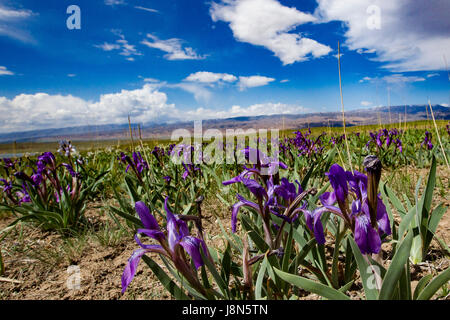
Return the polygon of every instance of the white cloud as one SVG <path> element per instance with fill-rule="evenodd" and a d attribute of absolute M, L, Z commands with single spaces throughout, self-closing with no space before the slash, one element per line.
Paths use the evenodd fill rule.
<path fill-rule="evenodd" d="M 281 83 L 286 83 L 290 81 L 289 79 L 284 79 L 279 82 Z"/>
<path fill-rule="evenodd" d="M 446 103 L 442 103 L 439 105 L 446 107 L 448 107 L 450 105 Z"/>
<path fill-rule="evenodd" d="M 124 5 L 127 3 L 123 0 L 106 0 L 104 1 L 105 5 L 111 6 Z"/>
<path fill-rule="evenodd" d="M 6 67 L 2 66 L 0 66 L 0 76 L 5 75 L 13 75 L 15 74 L 11 71 L 9 71 Z"/>
<path fill-rule="evenodd" d="M 142 78 L 144 82 L 151 83 L 159 83 L 161 82 L 157 79 L 153 78 L 144 78 L 141 76 L 138 77 L 141 78 Z"/>
<path fill-rule="evenodd" d="M 190 47 L 185 47 L 183 48 L 181 39 L 173 38 L 165 40 L 161 40 L 157 37 L 151 34 L 147 34 L 147 38 L 151 40 L 144 39 L 141 43 L 151 48 L 158 49 L 167 53 L 164 56 L 165 59 L 170 60 L 198 60 L 205 59 L 207 56 L 202 56 L 196 53 L 194 49 Z"/>
<path fill-rule="evenodd" d="M 231 74 L 223 73 L 217 73 L 202 71 L 200 71 L 189 75 L 185 80 L 187 81 L 205 83 L 209 84 L 214 83 L 221 81 L 228 82 L 233 82 L 237 81 L 237 77 Z"/>
<path fill-rule="evenodd" d="M 120 51 L 119 54 L 120 55 L 127 57 L 126 60 L 130 61 L 134 61 L 134 58 L 131 56 L 141 56 L 142 54 L 135 47 L 135 45 L 131 45 L 125 38 L 125 37 L 121 32 L 120 30 L 115 30 L 115 29 L 111 32 L 120 38 L 114 43 L 110 43 L 104 42 L 103 44 L 95 45 L 94 46 L 108 52 L 111 51 L 116 50 Z"/>
<path fill-rule="evenodd" d="M 203 103 L 207 103 L 211 100 L 212 94 L 210 91 L 203 86 L 199 84 L 182 82 L 183 83 L 175 84 L 169 84 L 165 85 L 166 87 L 171 88 L 179 88 L 194 95 L 195 100 L 198 102 Z"/>
<path fill-rule="evenodd" d="M 370 77 L 367 76 L 358 81 L 361 83 L 368 82 L 370 82 L 372 80 L 374 80 Z"/>
<path fill-rule="evenodd" d="M 403 84 L 408 83 L 421 82 L 426 81 L 426 79 L 422 77 L 412 76 L 405 76 L 401 74 L 392 74 L 394 75 L 385 76 L 381 79 L 388 83 L 393 84 Z"/>
<path fill-rule="evenodd" d="M 78 75 L 71 73 L 66 75 L 69 77 L 75 77 Z"/>
<path fill-rule="evenodd" d="M 29 18 L 36 14 L 31 11 L 32 10 L 16 9 L 4 7 L 0 4 L 0 34 L 23 42 L 34 42 L 34 40 L 27 31 L 22 30 L 18 24 L 25 19 Z"/>
<path fill-rule="evenodd" d="M 120 45 L 116 44 L 106 43 L 105 41 L 105 43 L 98 45 L 93 45 L 96 47 L 101 49 L 105 51 L 110 51 L 120 49 Z"/>
<path fill-rule="evenodd" d="M 71 95 L 50 95 L 45 93 L 27 94 L 22 94 L 10 99 L 0 96 L 0 113 L 4 116 L 0 117 L 0 132 L 23 131 L 46 128 L 54 128 L 92 124 L 119 124 L 126 123 L 128 114 L 132 117 L 133 121 L 144 122 L 150 122 L 159 120 L 170 119 L 178 112 L 173 104 L 168 104 L 166 94 L 157 90 L 150 84 L 146 84 L 141 89 L 131 90 L 122 90 L 118 93 L 102 94 L 97 102 L 88 101 Z"/>
<path fill-rule="evenodd" d="M 21 19 L 30 17 L 33 13 L 29 10 L 21 10 L 9 9 L 4 7 L 0 7 L 0 21 L 8 20 Z"/>
<path fill-rule="evenodd" d="M 438 73 L 431 73 L 427 75 L 427 78 L 432 78 L 433 77 L 440 76 L 440 74 Z"/>
<path fill-rule="evenodd" d="M 375 77 L 373 78 L 369 77 L 365 77 L 358 81 L 361 83 L 367 82 L 374 83 L 380 83 L 402 85 L 409 83 L 422 82 L 426 81 L 426 79 L 422 77 L 414 76 L 406 76 L 402 74 L 392 74 L 379 78 L 381 77 Z"/>
<path fill-rule="evenodd" d="M 246 90 L 244 89 L 255 87 L 264 86 L 272 82 L 276 79 L 263 76 L 253 76 L 245 77 L 241 76 L 240 78 L 239 76 L 239 81 L 238 85 L 241 91 Z"/>
<path fill-rule="evenodd" d="M 372 102 L 366 101 L 361 101 L 361 105 L 365 107 L 371 106 L 372 104 Z"/>
<path fill-rule="evenodd" d="M 355 50 L 360 53 L 375 53 L 375 57 L 370 58 L 376 61 L 384 62 L 384 67 L 395 72 L 435 70 L 443 70 L 445 66 L 443 56 L 450 57 L 450 19 L 447 18 L 450 11 L 450 2 L 438 0 L 419 1 L 415 0 L 330 0 L 317 0 L 318 6 L 315 14 L 321 22 L 342 21 L 345 27 L 346 46 L 351 50 Z M 368 8 L 374 5 L 380 9 L 380 28 L 369 28 L 368 19 L 374 16 L 374 11 L 368 13 Z"/>
<path fill-rule="evenodd" d="M 296 62 L 309 60 L 310 56 L 317 58 L 328 54 L 331 50 L 331 48 L 312 39 L 304 37 L 299 33 L 291 32 L 299 26 L 308 23 L 316 21 L 316 18 L 310 14 L 304 13 L 296 9 L 281 5 L 277 0 L 222 0 L 221 4 L 213 2 L 210 9 L 210 14 L 213 21 L 223 21 L 228 23 L 236 40 L 267 48 L 271 51 L 282 61 L 283 65 L 287 65 Z"/>
<path fill-rule="evenodd" d="M 140 6 L 135 6 L 134 8 L 145 11 L 154 13 L 158 13 L 159 11 L 155 9 L 148 8 Z"/>
<path fill-rule="evenodd" d="M 242 107 L 238 105 L 233 106 L 227 110 L 221 111 L 210 109 L 205 108 L 201 108 L 184 112 L 184 116 L 190 120 L 199 119 L 219 119 L 246 116 L 274 115 L 277 114 L 300 114 L 305 113 L 310 111 L 302 106 L 284 104 L 282 103 L 262 103 L 260 104 L 254 104 L 247 107 Z"/>

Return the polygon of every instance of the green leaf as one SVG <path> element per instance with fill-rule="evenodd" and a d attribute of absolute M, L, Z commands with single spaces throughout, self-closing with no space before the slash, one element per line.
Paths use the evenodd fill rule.
<path fill-rule="evenodd" d="M 228 285 L 225 281 L 219 274 L 215 266 L 212 262 L 205 254 L 202 247 L 200 247 L 200 251 L 202 258 L 202 259 L 213 277 L 220 290 L 226 299 L 228 299 L 229 295 Z"/>
<path fill-rule="evenodd" d="M 407 214 L 403 216 L 400 224 L 398 230 L 398 235 L 399 241 L 401 240 L 404 234 L 411 224 L 416 213 L 416 209 L 414 206 Z"/>
<path fill-rule="evenodd" d="M 230 277 L 232 261 L 231 260 L 231 249 L 230 244 L 228 241 L 227 246 L 223 255 L 221 263 L 222 267 L 221 272 L 221 276 L 225 281 L 228 287 Z"/>
<path fill-rule="evenodd" d="M 376 288 L 371 288 L 370 283 L 370 278 L 374 276 L 369 268 L 371 268 L 367 262 L 364 258 L 359 248 L 353 238 L 350 236 L 348 238 L 355 258 L 360 272 L 361 279 L 363 286 L 365 295 L 367 300 L 376 300 L 378 296 L 378 292 Z"/>
<path fill-rule="evenodd" d="M 289 265 L 289 261 L 291 256 L 293 237 L 293 229 L 292 225 L 289 225 L 289 233 L 286 244 L 283 256 L 282 263 L 282 270 L 286 272 L 287 270 L 288 272 Z"/>
<path fill-rule="evenodd" d="M 385 183 L 384 186 L 384 190 L 390 201 L 397 210 L 398 211 L 400 215 L 404 215 L 407 212 L 401 202 L 395 194 L 392 189 L 390 189 Z"/>
<path fill-rule="evenodd" d="M 303 190 L 306 190 L 309 180 L 315 168 L 314 163 L 313 163 L 310 167 L 304 178 L 301 182 L 301 186 Z"/>
<path fill-rule="evenodd" d="M 314 238 L 312 238 L 307 244 L 303 246 L 299 253 L 297 255 L 294 261 L 292 262 L 290 267 L 288 268 L 291 269 L 293 263 L 294 264 L 298 266 L 301 265 L 305 258 L 316 243 L 316 239 Z"/>
<path fill-rule="evenodd" d="M 430 218 L 428 226 L 428 230 L 434 234 L 440 221 L 442 217 L 447 210 L 447 208 L 442 204 L 441 204 L 433 210 Z"/>
<path fill-rule="evenodd" d="M 160 257 L 166 267 L 176 280 L 178 280 L 181 286 L 181 289 L 187 289 L 188 292 L 195 298 L 199 300 L 207 300 L 207 298 L 200 293 L 195 289 L 191 287 L 187 279 L 178 271 L 174 270 L 174 269 L 171 265 L 166 257 L 162 255 L 160 255 Z"/>
<path fill-rule="evenodd" d="M 351 300 L 348 296 L 337 290 L 329 287 L 317 282 L 310 280 L 306 278 L 290 274 L 274 268 L 275 273 L 282 279 L 287 282 L 297 287 L 301 288 L 305 290 L 319 295 L 325 298 L 333 300 Z"/>
<path fill-rule="evenodd" d="M 409 258 L 410 253 L 412 244 L 413 236 L 412 232 L 408 232 L 408 233 L 404 240 L 400 244 L 398 249 L 393 258 L 384 278 L 379 297 L 380 300 L 390 300 L 394 293 L 396 287 L 404 269 L 404 267 Z M 400 288 L 400 290 L 404 290 L 404 288 Z"/>
<path fill-rule="evenodd" d="M 431 299 L 434 294 L 445 284 L 450 281 L 450 268 L 447 268 L 446 270 L 442 272 L 431 281 L 419 295 L 417 299 L 418 300 L 427 300 Z"/>
<path fill-rule="evenodd" d="M 177 285 L 163 270 L 154 260 L 149 257 L 144 255 L 142 258 L 145 263 L 149 266 L 164 287 L 173 297 L 178 300 L 191 300 Z"/>
<path fill-rule="evenodd" d="M 137 227 L 140 228 L 144 227 L 143 226 L 142 222 L 137 218 L 116 208 L 111 206 L 109 206 L 110 210 L 114 213 L 131 222 Z"/>
<path fill-rule="evenodd" d="M 265 252 L 270 248 L 267 244 L 257 231 L 251 226 L 251 222 L 249 218 L 245 215 L 241 215 L 241 223 L 245 230 L 249 232 L 249 235 L 251 239 L 255 244 L 260 252 Z"/>
<path fill-rule="evenodd" d="M 257 300 L 261 300 L 262 298 L 262 285 L 266 271 L 268 262 L 267 257 L 265 256 L 263 261 L 258 272 L 258 274 L 255 287 L 255 299 Z"/>
<path fill-rule="evenodd" d="M 413 299 L 413 300 L 417 300 L 417 299 L 419 295 L 425 287 L 431 280 L 433 278 L 433 274 L 429 274 L 421 278 L 416 287 L 414 292 Z"/>

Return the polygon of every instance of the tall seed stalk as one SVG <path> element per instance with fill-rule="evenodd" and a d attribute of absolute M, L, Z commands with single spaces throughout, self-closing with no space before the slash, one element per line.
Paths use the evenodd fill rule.
<path fill-rule="evenodd" d="M 430 101 L 428 101 L 428 102 L 430 109 L 431 113 L 435 128 L 436 132 L 440 145 L 445 161 L 448 169 L 450 169 L 449 163 L 446 156 L 445 150 L 443 147 L 442 143 L 438 129 L 435 119 L 434 115 Z"/>
<path fill-rule="evenodd" d="M 341 68 L 340 57 L 340 44 L 338 41 L 338 62 L 339 78 L 340 94 L 342 110 L 343 126 L 344 135 L 346 144 L 348 159 L 351 171 L 354 172 L 353 169 L 351 160 L 351 156 L 349 148 L 348 139 L 346 131 L 346 127 L 345 116 L 344 106 L 342 88 Z"/>

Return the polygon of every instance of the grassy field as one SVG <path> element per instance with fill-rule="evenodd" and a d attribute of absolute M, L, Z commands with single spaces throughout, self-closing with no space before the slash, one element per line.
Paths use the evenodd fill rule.
<path fill-rule="evenodd" d="M 57 154 L 58 143 L 16 144 L 15 152 L 37 152 L 36 156 L 24 157 L 17 161 L 2 161 L 0 168 L 0 256 L 4 271 L 0 269 L 0 299 L 252 299 L 258 297 L 269 299 L 418 299 L 448 299 L 450 224 L 449 208 L 450 172 L 446 159 L 450 156 L 450 135 L 446 129 L 447 122 L 438 121 L 440 144 L 432 121 L 408 122 L 404 132 L 394 130 L 397 125 L 348 127 L 348 140 L 342 139 L 343 128 L 311 128 L 311 135 L 304 127 L 301 134 L 288 129 L 281 133 L 283 143 L 279 157 L 243 166 L 237 163 L 209 162 L 206 154 L 200 163 L 181 163 L 171 161 L 178 150 L 168 146 L 169 141 L 148 140 L 87 142 L 73 142 L 78 154 Z M 378 268 L 386 286 L 373 290 L 367 286 L 367 267 Z M 80 281 L 78 290 L 68 286 L 72 270 L 79 270 Z M 130 268 L 129 263 L 144 248 L 147 253 L 136 269 Z M 360 233 L 372 228 L 379 240 L 369 244 Z M 369 170 L 365 158 L 374 154 L 381 163 L 381 170 L 376 166 Z M 263 168 L 278 166 L 278 171 L 263 172 Z M 202 243 L 206 246 L 209 258 L 202 255 Z M 2 145 L 2 152 L 10 152 L 11 145 Z M 163 246 L 155 251 L 147 244 Z M 129 271 L 135 279 L 129 282 Z"/>
<path fill-rule="evenodd" d="M 58 141 L 55 138 L 55 142 L 30 142 L 8 143 L 0 144 L 0 154 L 6 154 L 12 157 L 17 154 L 22 155 L 40 153 L 44 152 L 48 150 L 53 150 Z M 363 132 L 376 131 L 382 128 L 395 128 L 405 130 L 411 129 L 428 130 L 434 130 L 434 123 L 430 120 L 424 120 L 422 121 L 415 121 L 403 123 L 394 123 L 390 125 L 383 125 L 379 124 L 375 125 L 353 126 L 347 127 L 347 132 L 351 133 L 358 132 Z M 94 151 L 98 149 L 118 147 L 117 148 L 129 149 L 133 146 L 129 137 L 128 139 L 114 140 L 77 141 L 72 141 L 79 151 Z M 336 135 L 343 134 L 343 126 L 338 127 L 311 127 L 311 132 L 315 135 L 325 132 Z M 141 141 L 146 145 L 153 148 L 156 144 L 168 144 L 172 141 L 165 139 L 145 139 Z M 295 135 L 293 131 L 307 129 L 307 127 L 295 129 L 283 130 L 280 131 L 280 137 L 291 137 Z M 439 129 L 443 129 L 447 125 L 448 121 L 442 120 L 437 120 L 436 123 Z M 138 143 L 138 137 L 132 138 Z"/>

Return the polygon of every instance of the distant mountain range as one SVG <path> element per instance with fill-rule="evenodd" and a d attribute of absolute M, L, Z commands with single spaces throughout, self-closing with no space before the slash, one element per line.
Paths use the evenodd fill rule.
<path fill-rule="evenodd" d="M 312 127 L 327 126 L 337 127 L 342 126 L 342 114 L 338 112 L 312 113 L 299 114 L 241 117 L 222 119 L 205 120 L 202 122 L 203 130 L 210 128 L 215 128 L 220 130 L 241 128 L 246 129 L 251 128 L 258 129 L 262 128 L 299 129 L 308 126 Z M 126 139 L 130 136 L 128 123 L 119 125 L 114 124 L 108 125 L 70 127 L 55 129 L 48 129 L 7 133 L 0 134 L 0 143 L 23 142 L 38 142 L 53 141 L 61 139 L 70 139 L 74 141 L 93 140 L 109 140 Z M 431 119 L 430 109 L 423 105 L 409 105 L 407 106 L 377 107 L 377 108 L 346 111 L 346 122 L 348 126 L 382 123 L 393 123 L 404 122 L 406 109 L 406 121 L 411 121 Z M 168 139 L 174 130 L 182 128 L 192 131 L 193 127 L 193 121 L 187 122 L 165 123 L 155 123 L 141 124 L 141 135 L 143 139 L 153 138 Z M 440 105 L 432 106 L 436 120 L 450 120 L 450 108 Z M 138 138 L 138 124 L 132 124 L 133 135 Z"/>

